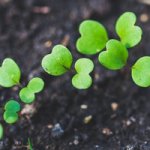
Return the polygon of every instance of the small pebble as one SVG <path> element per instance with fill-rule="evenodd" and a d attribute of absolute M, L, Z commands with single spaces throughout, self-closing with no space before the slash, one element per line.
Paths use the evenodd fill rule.
<path fill-rule="evenodd" d="M 144 13 L 140 15 L 140 21 L 145 23 L 146 22 L 150 19 L 149 18 L 148 14 Z"/>
<path fill-rule="evenodd" d="M 87 105 L 83 104 L 79 107 L 82 109 L 87 109 L 89 107 Z"/>
<path fill-rule="evenodd" d="M 49 40 L 45 42 L 44 45 L 46 48 L 50 48 L 52 44 L 52 41 Z"/>
<path fill-rule="evenodd" d="M 113 111 L 116 111 L 117 110 L 119 106 L 118 103 L 114 102 L 112 104 L 111 102 L 111 107 Z"/>
<path fill-rule="evenodd" d="M 51 134 L 53 138 L 58 138 L 62 136 L 64 132 L 64 131 L 59 123 L 57 123 L 57 125 L 56 123 L 52 129 Z"/>
<path fill-rule="evenodd" d="M 108 128 L 103 128 L 102 133 L 105 135 L 109 136 L 113 134 L 111 130 Z"/>
<path fill-rule="evenodd" d="M 92 119 L 92 115 L 88 115 L 90 116 L 86 116 L 84 119 L 84 123 L 86 124 L 90 123 Z"/>

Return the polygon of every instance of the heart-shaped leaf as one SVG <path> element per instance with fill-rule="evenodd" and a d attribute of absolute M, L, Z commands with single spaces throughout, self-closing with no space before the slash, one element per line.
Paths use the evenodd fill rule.
<path fill-rule="evenodd" d="M 130 48 L 138 44 L 141 40 L 142 35 L 142 31 L 140 27 L 136 26 L 135 25 L 136 21 L 136 17 L 134 13 L 130 12 L 125 12 L 125 13 L 121 15 L 119 19 L 117 20 L 116 27 L 116 31 L 121 40 L 122 43 L 128 48 Z"/>
<path fill-rule="evenodd" d="M 30 88 L 24 87 L 26 88 L 21 89 L 20 93 L 19 91 L 19 96 L 22 102 L 26 103 L 29 104 L 27 103 L 32 103 L 35 99 L 35 95 L 32 90 L 28 89 Z"/>
<path fill-rule="evenodd" d="M 7 111 L 11 111 L 16 112 L 20 111 L 20 105 L 17 101 L 13 100 L 9 100 L 5 105 L 4 109 Z"/>
<path fill-rule="evenodd" d="M 3 62 L 1 67 L 0 68 L 0 85 L 4 87 L 11 87 L 15 85 L 19 84 L 21 73 L 19 68 L 15 61 L 10 58 L 6 58 Z"/>
<path fill-rule="evenodd" d="M 72 81 L 73 86 L 77 88 L 78 89 L 86 89 L 90 87 L 92 83 L 92 79 L 89 74 L 90 73 L 91 73 L 94 68 L 94 66 L 93 62 L 89 59 L 85 58 L 82 58 L 76 61 L 78 62 L 75 63 L 75 67 L 77 74 L 73 76 Z"/>
<path fill-rule="evenodd" d="M 49 74 L 52 75 L 57 76 L 61 75 L 65 73 L 71 68 L 72 62 L 72 56 L 69 50 L 65 47 L 61 45 L 56 45 L 53 49 L 51 54 L 49 54 L 44 57 L 42 61 L 42 66 L 45 71 Z"/>
<path fill-rule="evenodd" d="M 15 123 L 18 119 L 18 114 L 16 112 L 10 111 L 5 111 L 3 117 L 5 121 L 9 124 Z"/>
<path fill-rule="evenodd" d="M 112 39 L 113 40 L 108 41 L 106 45 L 106 51 L 101 52 L 99 55 L 99 62 L 104 66 L 109 69 L 114 70 L 121 69 L 126 64 L 128 57 L 128 52 L 125 46 L 120 42 L 116 40 Z"/>
<path fill-rule="evenodd" d="M 42 91 L 42 90 L 44 87 L 44 82 L 41 78 L 37 77 L 36 77 L 32 79 L 31 79 L 27 86 L 33 93 L 37 93 L 41 91 Z"/>
<path fill-rule="evenodd" d="M 135 83 L 139 86 L 144 87 L 149 87 L 150 85 L 150 58 L 149 56 L 145 56 L 143 57 L 142 57 L 136 61 L 136 62 L 132 67 L 132 78 Z"/>
<path fill-rule="evenodd" d="M 77 41 L 76 45 L 79 52 L 83 54 L 88 54 L 90 55 L 95 54 L 99 52 L 105 47 L 106 43 L 108 40 L 108 36 L 106 30 L 103 25 L 96 21 L 88 20 L 82 22 L 79 28 L 79 33 L 80 31 L 81 36 Z"/>

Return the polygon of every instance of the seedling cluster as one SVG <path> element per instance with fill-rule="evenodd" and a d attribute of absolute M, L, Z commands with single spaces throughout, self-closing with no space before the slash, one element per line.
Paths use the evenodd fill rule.
<path fill-rule="evenodd" d="M 76 44 L 77 49 L 81 54 L 90 55 L 94 55 L 98 54 L 98 60 L 101 65 L 110 70 L 118 70 L 123 68 L 127 63 L 129 54 L 128 53 L 128 49 L 133 47 L 137 45 L 141 41 L 142 33 L 141 28 L 135 25 L 136 21 L 136 17 L 134 13 L 130 12 L 126 12 L 120 16 L 116 23 L 116 32 L 120 40 L 114 39 L 109 39 L 106 29 L 103 25 L 96 21 L 90 20 L 86 20 L 82 22 L 79 28 L 80 36 Z M 72 67 L 73 59 L 72 55 L 69 49 L 62 45 L 56 45 L 52 50 L 52 52 L 43 57 L 41 64 L 44 71 L 50 75 L 55 76 L 60 76 L 73 69 L 75 73 L 72 77 L 72 84 L 75 88 L 80 89 L 85 89 L 89 88 L 92 84 L 92 79 L 91 74 L 94 68 L 94 64 L 92 60 L 88 58 L 79 58 L 75 63 L 74 67 Z M 9 87 L 21 85 L 20 80 L 21 76 L 21 72 L 19 67 L 15 61 L 10 58 L 6 58 L 3 62 L 0 68 L 0 85 L 7 88 Z M 145 56 L 138 59 L 136 63 L 131 67 L 131 75 L 134 81 L 137 85 L 142 87 L 146 87 L 150 86 L 150 56 Z M 35 99 L 35 94 L 41 92 L 44 87 L 44 82 L 42 78 L 38 77 L 33 77 L 29 82 L 26 87 L 20 89 L 19 96 L 20 100 L 24 103 L 32 103 Z M 6 123 L 10 124 L 14 123 L 19 119 L 18 114 L 21 108 L 19 102 L 15 100 L 9 100 L 4 107 L 4 112 L 3 117 Z M 3 127 L 0 123 L 0 138 L 4 137 L 3 136 Z"/>

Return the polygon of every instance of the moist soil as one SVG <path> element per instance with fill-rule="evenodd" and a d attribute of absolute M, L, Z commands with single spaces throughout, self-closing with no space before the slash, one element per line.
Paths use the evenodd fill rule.
<path fill-rule="evenodd" d="M 36 101 L 30 105 L 25 105 L 21 102 L 22 110 L 20 114 L 20 119 L 15 125 L 9 125 L 4 122 L 2 118 L 3 110 L 1 106 L 1 114 L 0 119 L 5 129 L 5 134 L 3 139 L 0 143 L 0 150 L 26 150 L 28 145 L 28 137 L 31 140 L 34 150 L 150 150 L 150 89 L 137 87 L 133 82 L 131 78 L 131 67 L 138 58 L 145 55 L 150 55 L 150 21 L 148 17 L 150 14 L 150 8 L 149 1 L 139 0 L 0 0 L 0 61 L 2 62 L 4 58 L 9 57 L 13 58 L 21 68 L 22 74 L 21 82 L 23 87 L 28 83 L 29 79 L 35 76 L 39 76 L 43 78 L 45 82 L 45 87 L 44 91 L 36 95 Z M 81 21 L 85 19 L 93 19 L 98 21 L 105 25 L 108 31 L 110 38 L 118 38 L 115 32 L 115 24 L 117 17 L 126 11 L 132 11 L 136 13 L 138 21 L 137 24 L 141 26 L 143 30 L 143 39 L 139 45 L 129 50 L 129 55 L 128 65 L 120 71 L 109 71 L 101 66 L 97 60 L 98 55 L 90 57 L 94 60 L 95 65 L 95 69 L 92 75 L 93 79 L 93 86 L 87 90 L 78 90 L 72 87 L 71 82 L 71 78 L 74 72 L 74 70 L 60 77 L 53 77 L 46 74 L 42 69 L 40 63 L 44 55 L 51 52 L 53 46 L 61 43 L 67 46 L 71 51 L 74 57 L 74 61 L 82 57 L 88 57 L 78 53 L 75 47 L 76 40 L 79 36 L 78 27 Z M 10 89 L 0 89 L 0 102 L 2 107 L 10 98 L 20 101 L 18 97 L 19 88 L 15 87 Z"/>

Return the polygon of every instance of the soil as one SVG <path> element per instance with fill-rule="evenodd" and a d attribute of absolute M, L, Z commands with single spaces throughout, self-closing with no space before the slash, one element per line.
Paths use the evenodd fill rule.
<path fill-rule="evenodd" d="M 149 1 L 145 0 L 55 0 L 0 0 L 0 57 L 1 63 L 5 57 L 12 57 L 19 65 L 22 71 L 22 85 L 27 84 L 30 78 L 34 76 L 39 76 L 43 78 L 46 84 L 44 91 L 36 95 L 36 101 L 30 105 L 25 105 L 22 103 L 22 110 L 20 114 L 20 119 L 15 125 L 7 125 L 2 118 L 3 109 L 0 110 L 1 114 L 0 119 L 5 128 L 5 134 L 3 139 L 0 143 L 0 150 L 26 150 L 28 145 L 28 137 L 31 140 L 34 150 L 150 150 L 150 93 L 149 88 L 140 88 L 135 85 L 131 79 L 130 70 L 131 65 L 140 57 L 144 55 L 150 55 L 150 22 L 149 18 L 150 14 L 150 8 Z M 143 28 L 143 38 L 141 44 L 129 50 L 130 56 L 127 67 L 119 71 L 109 71 L 101 66 L 97 60 L 97 56 L 92 56 L 96 67 L 93 75 L 93 86 L 87 90 L 77 90 L 71 86 L 71 79 L 73 72 L 64 75 L 60 77 L 53 77 L 46 74 L 42 69 L 40 65 L 42 57 L 46 54 L 51 52 L 52 47 L 56 44 L 62 43 L 70 49 L 74 57 L 74 61 L 81 57 L 86 57 L 77 52 L 75 46 L 76 41 L 79 36 L 78 29 L 79 23 L 85 19 L 93 19 L 98 21 L 105 25 L 108 31 L 110 38 L 118 38 L 114 28 L 116 19 L 125 11 L 132 11 L 136 13 L 139 25 Z M 19 89 L 15 87 L 11 89 L 0 89 L 0 99 L 1 107 L 8 99 L 13 98 L 19 100 L 18 95 Z"/>

